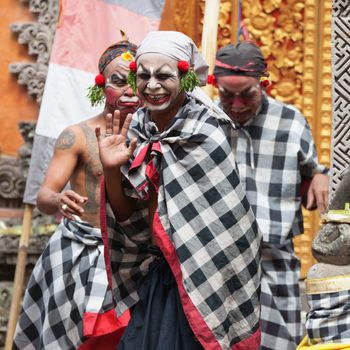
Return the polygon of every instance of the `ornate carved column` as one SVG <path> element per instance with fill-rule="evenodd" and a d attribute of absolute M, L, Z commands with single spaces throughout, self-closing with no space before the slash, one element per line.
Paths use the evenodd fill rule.
<path fill-rule="evenodd" d="M 333 87 L 332 91 L 333 95 L 332 138 L 332 169 L 331 167 L 332 181 L 331 188 L 334 191 L 340 181 L 339 177 L 344 169 L 350 165 L 350 60 L 350 6 L 348 1 L 344 0 L 333 0 L 332 27 L 332 61 Z"/>

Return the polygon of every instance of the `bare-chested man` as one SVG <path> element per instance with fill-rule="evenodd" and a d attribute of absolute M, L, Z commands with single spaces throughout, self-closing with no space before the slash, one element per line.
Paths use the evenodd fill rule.
<path fill-rule="evenodd" d="M 128 41 L 124 40 L 107 48 L 100 58 L 98 66 L 100 74 L 95 79 L 95 86 L 90 89 L 89 97 L 93 105 L 106 99 L 104 111 L 97 116 L 65 129 L 57 139 L 53 157 L 37 200 L 38 209 L 47 214 L 54 214 L 59 212 L 63 215 L 63 219 L 37 263 L 27 287 L 14 341 L 14 349 L 115 349 L 120 331 L 126 324 L 129 318 L 127 314 L 120 318 L 116 318 L 110 290 L 108 286 L 100 227 L 99 211 L 100 191 L 99 185 L 102 174 L 102 167 L 99 159 L 97 143 L 94 130 L 100 124 L 104 133 L 104 119 L 107 114 L 119 110 L 122 123 L 128 113 L 134 113 L 141 103 L 139 97 L 134 95 L 127 81 L 130 62 L 136 52 L 136 46 Z M 70 189 L 64 190 L 69 182 Z"/>

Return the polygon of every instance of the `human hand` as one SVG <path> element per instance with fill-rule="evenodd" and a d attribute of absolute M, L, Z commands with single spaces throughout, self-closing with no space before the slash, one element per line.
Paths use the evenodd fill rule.
<path fill-rule="evenodd" d="M 311 210 L 318 209 L 321 214 L 325 212 L 328 204 L 329 188 L 329 179 L 327 175 L 321 174 L 315 174 L 312 179 L 310 186 L 307 193 L 306 209 Z"/>
<path fill-rule="evenodd" d="M 104 169 L 108 169 L 117 168 L 126 163 L 132 156 L 137 144 L 137 139 L 132 139 L 129 145 L 126 144 L 126 137 L 132 119 L 132 115 L 128 113 L 123 125 L 120 125 L 120 111 L 116 110 L 113 117 L 109 112 L 105 118 L 105 135 L 101 134 L 100 126 L 96 126 L 95 132 L 98 143 L 100 160 Z"/>
<path fill-rule="evenodd" d="M 59 194 L 57 199 L 57 203 L 59 211 L 63 216 L 70 220 L 74 219 L 73 215 L 81 216 L 84 212 L 84 210 L 82 206 L 87 202 L 88 198 L 83 196 L 81 196 L 77 193 L 71 190 L 67 190 Z"/>

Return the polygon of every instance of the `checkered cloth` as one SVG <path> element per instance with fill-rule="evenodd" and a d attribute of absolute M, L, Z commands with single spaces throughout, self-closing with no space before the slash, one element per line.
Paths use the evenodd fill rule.
<path fill-rule="evenodd" d="M 264 244 L 262 252 L 263 257 L 262 294 L 261 300 L 262 308 L 261 314 L 262 342 L 262 350 L 273 349 L 294 350 L 301 336 L 299 287 L 298 283 L 300 272 L 299 262 L 293 251 L 291 239 L 303 231 L 303 222 L 301 206 L 301 183 L 303 178 L 310 178 L 316 173 L 327 173 L 328 169 L 318 163 L 315 147 L 310 129 L 306 120 L 295 107 L 286 105 L 264 95 L 263 103 L 258 115 L 239 128 L 229 130 L 242 184 L 256 217 L 259 227 L 262 231 Z"/>
<path fill-rule="evenodd" d="M 299 289 L 299 281 L 300 263 L 294 252 L 293 243 L 290 239 L 282 246 L 278 246 L 267 243 L 262 243 L 262 270 L 261 293 L 261 327 L 262 335 L 261 350 L 274 350 L 278 349 L 289 350 L 295 350 L 301 339 L 302 333 L 302 328 L 300 316 L 301 309 L 301 305 Z"/>
<path fill-rule="evenodd" d="M 307 297 L 310 310 L 308 313 L 306 321 L 306 328 L 308 339 L 308 344 L 331 344 L 333 343 L 350 344 L 350 291 L 348 290 L 338 292 L 317 294 L 308 294 Z"/>
<path fill-rule="evenodd" d="M 223 128 L 230 128 L 231 124 L 226 116 L 220 117 L 203 105 L 188 97 L 168 128 L 162 133 L 158 132 L 156 125 L 150 121 L 148 113 L 143 108 L 134 115 L 129 137 L 137 137 L 139 142 L 131 163 L 122 171 L 132 186 L 127 193 L 139 198 L 140 207 L 128 221 L 117 224 L 108 205 L 107 220 L 113 279 L 113 287 L 119 313 L 137 303 L 136 282 L 140 276 L 146 274 L 149 264 L 153 258 L 144 251 L 150 240 L 147 205 L 149 180 L 158 188 L 158 207 L 153 224 L 153 232 L 176 280 L 184 311 L 197 338 L 205 349 L 242 349 L 258 349 L 260 341 L 259 314 L 260 258 L 259 254 L 260 236 L 252 211 L 241 187 L 231 147 L 227 141 Z"/>
<path fill-rule="evenodd" d="M 50 239 L 48 244 L 37 262 L 30 279 L 23 300 L 23 304 L 15 334 L 13 349 L 27 350 L 31 349 L 35 350 L 42 349 L 48 350 L 67 349 L 77 349 L 83 342 L 83 335 L 87 333 L 83 323 L 84 314 L 89 313 L 95 314 L 105 312 L 113 308 L 112 296 L 108 285 L 104 259 L 104 248 L 100 230 L 85 223 L 64 219 Z"/>
<path fill-rule="evenodd" d="M 317 173 L 327 173 L 328 169 L 318 163 L 315 146 L 309 126 L 305 118 L 292 106 L 287 105 L 265 96 L 261 109 L 257 116 L 238 129 L 231 129 L 231 140 L 242 183 L 249 201 L 255 214 L 265 242 L 283 245 L 285 240 L 303 232 L 303 223 L 300 190 L 302 177 L 311 177 Z"/>

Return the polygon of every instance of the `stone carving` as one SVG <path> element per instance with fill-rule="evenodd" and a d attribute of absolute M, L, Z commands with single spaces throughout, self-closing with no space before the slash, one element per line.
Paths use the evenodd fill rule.
<path fill-rule="evenodd" d="M 35 123 L 29 122 L 20 122 L 19 125 L 20 132 L 25 142 L 20 148 L 18 152 L 20 158 L 6 157 L 4 156 L 0 157 L 0 207 L 7 208 L 18 208 L 22 206 L 22 200 L 25 186 L 26 176 L 28 171 L 34 132 L 35 127 Z"/>
<path fill-rule="evenodd" d="M 5 340 L 6 330 L 7 321 L 8 321 L 7 313 L 10 307 L 12 291 L 12 283 L 6 282 L 0 282 L 0 344 L 4 344 Z"/>
<path fill-rule="evenodd" d="M 18 234 L 12 234 L 6 234 L 0 235 L 0 260 L 1 276 L 1 280 L 6 281 L 12 281 L 15 267 L 17 262 L 17 256 L 20 237 Z M 34 232 L 33 236 L 30 237 L 29 243 L 28 247 L 27 266 L 31 267 L 27 272 L 26 270 L 26 275 L 29 276 L 31 268 L 34 266 L 41 253 L 45 247 L 52 232 L 49 232 L 45 234 L 38 234 L 38 232 Z M 1 300 L 0 302 L 0 308 L 1 306 Z"/>
<path fill-rule="evenodd" d="M 347 271 L 350 271 L 350 223 L 341 223 L 329 222 L 322 226 L 312 245 L 312 251 L 315 258 L 321 263 L 325 263 L 337 265 L 349 265 Z M 342 174 L 342 179 L 329 205 L 329 210 L 340 210 L 344 209 L 346 203 L 350 203 L 350 167 Z M 336 270 L 336 274 L 340 274 L 342 269 L 338 266 Z M 312 273 L 314 273 L 317 267 L 313 267 Z"/>
<path fill-rule="evenodd" d="M 24 140 L 24 144 L 20 147 L 18 151 L 19 159 L 19 164 L 23 172 L 23 177 L 27 178 L 28 171 L 29 169 L 30 161 L 34 139 L 35 128 L 36 124 L 33 122 L 29 122 L 23 121 L 18 123 L 20 133 Z"/>
<path fill-rule="evenodd" d="M 10 26 L 11 30 L 18 35 L 18 42 L 24 45 L 28 45 L 28 53 L 33 56 L 36 56 L 36 63 L 10 63 L 9 68 L 10 72 L 18 75 L 18 84 L 27 86 L 28 94 L 34 96 L 39 105 L 42 99 L 50 55 L 52 47 L 54 34 L 58 16 L 58 0 L 29 0 L 29 10 L 38 16 L 38 21 L 35 23 L 15 23 Z"/>
<path fill-rule="evenodd" d="M 350 7 L 348 1 L 334 0 L 333 5 L 333 29 L 332 36 L 333 48 L 332 52 L 333 68 L 333 102 L 332 121 L 333 125 L 332 142 L 332 181 L 331 188 L 334 191 L 340 182 L 340 174 L 350 163 L 350 63 L 349 59 L 350 55 Z"/>

